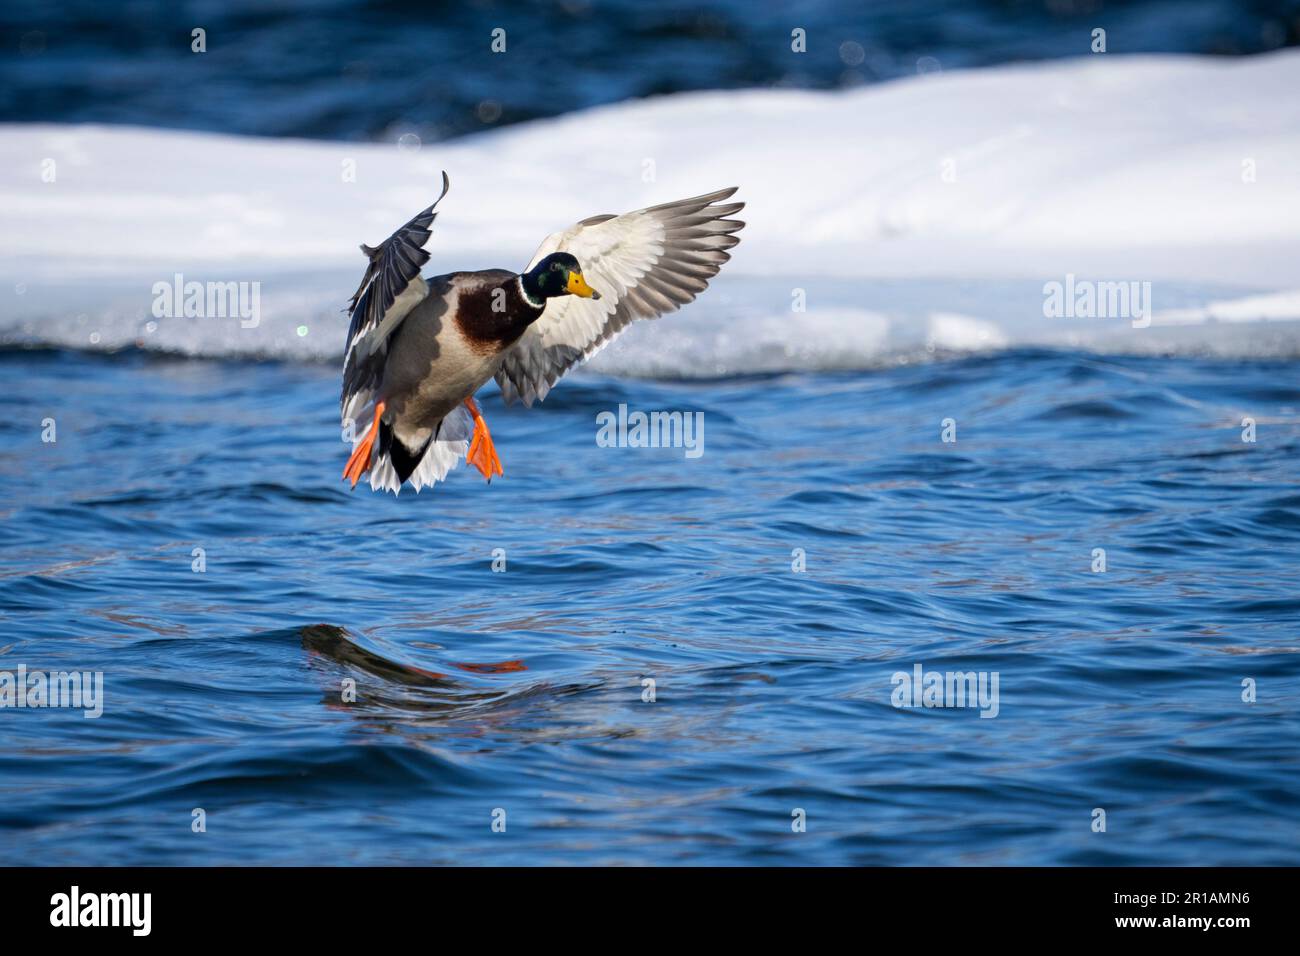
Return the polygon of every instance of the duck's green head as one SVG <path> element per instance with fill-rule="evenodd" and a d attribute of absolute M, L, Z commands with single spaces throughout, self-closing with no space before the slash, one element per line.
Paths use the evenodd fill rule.
<path fill-rule="evenodd" d="M 533 269 L 523 275 L 523 283 L 526 292 L 534 299 L 543 299 L 572 294 L 585 298 L 599 299 L 600 295 L 585 281 L 579 261 L 570 253 L 558 252 L 544 257 Z"/>

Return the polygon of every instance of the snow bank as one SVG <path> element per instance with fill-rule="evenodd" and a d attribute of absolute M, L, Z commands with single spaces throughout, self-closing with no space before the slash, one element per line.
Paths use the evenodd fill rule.
<path fill-rule="evenodd" d="M 134 344 L 189 353 L 331 358 L 340 352 L 345 319 L 338 312 L 363 272 L 358 243 L 379 241 L 436 196 L 444 167 L 453 181 L 431 244 L 430 271 L 523 265 L 545 234 L 596 212 L 616 212 L 735 184 L 748 204 L 743 241 L 715 288 L 681 315 L 636 330 L 597 360 L 606 372 L 662 375 L 864 366 L 906 354 L 1059 343 L 1106 350 L 1294 354 L 1300 305 L 1300 53 L 1292 51 L 1245 59 L 1095 56 L 1087 59 L 923 76 L 848 92 L 749 91 L 682 95 L 597 109 L 420 148 L 242 138 L 127 128 L 14 125 L 0 127 L 0 341 L 111 348 Z M 1043 286 L 1069 274 L 1095 281 L 1151 281 L 1154 321 L 1140 329 L 1122 318 L 1058 319 L 1043 315 Z M 187 280 L 260 283 L 260 315 L 253 326 L 236 318 L 156 318 L 153 287 L 179 273 Z"/>

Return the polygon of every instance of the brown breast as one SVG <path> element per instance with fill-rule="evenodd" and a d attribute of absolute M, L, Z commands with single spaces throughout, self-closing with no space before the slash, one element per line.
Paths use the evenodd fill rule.
<path fill-rule="evenodd" d="M 523 296 L 517 276 L 507 273 L 503 279 L 496 275 L 474 287 L 461 287 L 453 320 L 470 348 L 480 354 L 496 354 L 502 352 L 516 341 L 530 325 L 540 317 L 545 308 L 533 305 Z"/>

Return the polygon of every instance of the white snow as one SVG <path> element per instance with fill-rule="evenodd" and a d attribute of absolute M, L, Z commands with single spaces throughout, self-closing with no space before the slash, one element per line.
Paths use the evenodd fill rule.
<path fill-rule="evenodd" d="M 364 270 L 358 243 L 377 243 L 437 196 L 442 168 L 453 181 L 431 240 L 428 273 L 495 266 L 522 268 L 544 235 L 591 214 L 626 210 L 737 184 L 746 203 L 744 240 L 713 289 L 683 313 L 634 329 L 594 363 L 607 372 L 663 375 L 865 366 L 904 354 L 1054 344 L 1119 351 L 1300 355 L 1300 51 L 1245 58 L 1095 56 L 1078 60 L 935 74 L 844 92 L 753 91 L 689 94 L 621 104 L 424 147 L 257 139 L 120 127 L 21 125 L 0 126 L 0 341 L 112 348 L 134 344 L 189 353 L 331 358 L 340 353 L 346 318 L 339 312 Z M 1147 329 L 1119 320 L 1050 319 L 1043 315 L 1043 286 L 1069 274 L 1095 281 L 1150 281 L 1155 315 Z M 261 313 L 255 326 L 234 318 L 154 318 L 152 287 L 179 273 L 188 281 L 259 282 Z M 793 306 L 801 288 L 807 310 Z"/>

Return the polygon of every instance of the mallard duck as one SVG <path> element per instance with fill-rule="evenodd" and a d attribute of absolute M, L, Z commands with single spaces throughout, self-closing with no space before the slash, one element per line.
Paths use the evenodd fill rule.
<path fill-rule="evenodd" d="M 424 248 L 450 182 L 444 172 L 442 195 L 378 247 L 360 246 L 369 264 L 351 303 L 341 402 L 343 426 L 353 429 L 353 449 L 342 475 L 353 487 L 368 470 L 372 489 L 398 491 L 407 480 L 417 491 L 444 479 L 463 456 L 490 481 L 505 472 L 474 393 L 495 377 L 505 403 L 542 401 L 561 376 L 604 346 L 636 319 L 655 318 L 694 300 L 726 261 L 744 223 L 728 217 L 744 208 L 741 202 L 727 203 L 736 187 L 618 215 L 595 215 L 544 239 L 525 271 L 497 269 L 422 277 L 421 269 L 431 256 Z M 356 424 L 368 412 L 369 425 L 357 436 Z"/>

